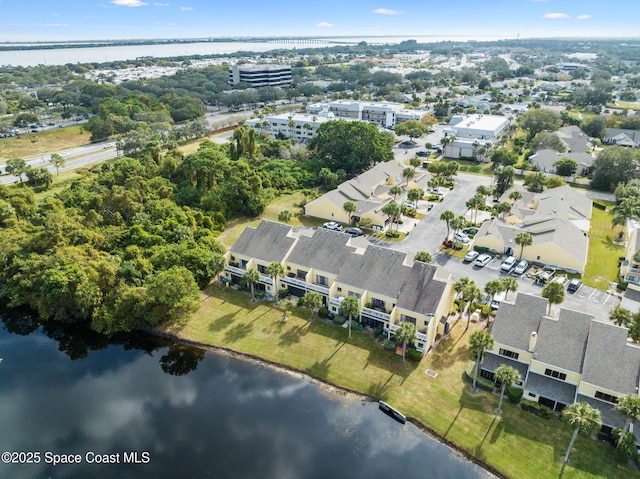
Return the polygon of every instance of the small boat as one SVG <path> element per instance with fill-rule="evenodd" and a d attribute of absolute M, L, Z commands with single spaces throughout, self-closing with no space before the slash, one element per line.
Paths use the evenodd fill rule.
<path fill-rule="evenodd" d="M 388 415 L 392 417 L 402 424 L 406 424 L 406 417 L 401 413 L 383 401 L 379 401 L 379 408 Z"/>

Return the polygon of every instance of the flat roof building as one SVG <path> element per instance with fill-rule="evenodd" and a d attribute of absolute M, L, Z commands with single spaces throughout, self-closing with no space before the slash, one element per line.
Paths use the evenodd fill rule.
<path fill-rule="evenodd" d="M 241 82 L 247 83 L 252 87 L 257 88 L 267 86 L 287 87 L 291 85 L 292 81 L 292 71 L 290 65 L 268 64 L 244 64 L 240 65 L 233 65 L 229 67 L 229 85 L 234 86 Z"/>

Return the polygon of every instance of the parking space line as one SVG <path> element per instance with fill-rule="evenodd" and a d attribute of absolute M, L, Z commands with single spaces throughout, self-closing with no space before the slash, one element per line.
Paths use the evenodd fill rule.
<path fill-rule="evenodd" d="M 595 288 L 591 294 L 588 299 L 591 300 L 592 296 L 599 290 L 596 289 Z"/>

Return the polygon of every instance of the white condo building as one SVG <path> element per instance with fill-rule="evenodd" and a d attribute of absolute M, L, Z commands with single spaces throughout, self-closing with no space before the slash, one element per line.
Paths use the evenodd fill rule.
<path fill-rule="evenodd" d="M 420 120 L 422 114 L 414 110 L 406 109 L 402 104 L 390 102 L 370 102 L 351 100 L 337 100 L 326 103 L 316 103 L 307 106 L 307 111 L 312 114 L 319 114 L 323 112 L 332 113 L 336 118 L 360 120 L 375 124 L 384 128 L 393 129 L 395 125 L 411 119 Z"/>

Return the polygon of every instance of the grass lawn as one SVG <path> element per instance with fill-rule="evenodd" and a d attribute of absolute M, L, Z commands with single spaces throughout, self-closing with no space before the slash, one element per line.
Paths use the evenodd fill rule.
<path fill-rule="evenodd" d="M 387 401 L 409 417 L 422 423 L 439 435 L 511 478 L 551 479 L 640 478 L 640 471 L 630 469 L 624 461 L 616 458 L 612 447 L 597 441 L 578 437 L 571 455 L 571 463 L 565 466 L 559 461 L 569 442 L 571 430 L 563 424 L 538 418 L 505 401 L 502 417 L 494 415 L 499 397 L 486 392 L 471 393 L 469 385 L 462 379 L 465 366 L 470 359 L 467 336 L 477 327 L 473 324 L 465 333 L 465 319 L 452 326 L 450 335 L 440 343 L 436 349 L 418 363 L 408 360 L 403 364 L 401 357 L 385 350 L 369 334 L 355 331 L 349 340 L 346 329 L 318 320 L 308 322 L 309 312 L 303 309 L 295 309 L 287 322 L 281 322 L 282 312 L 263 300 L 249 305 L 249 295 L 229 288 L 220 289 L 212 284 L 206 291 L 201 307 L 189 321 L 167 330 L 189 340 L 226 348 L 290 367 L 327 382 Z M 428 367 L 439 374 L 434 380 L 424 374 Z"/>
<path fill-rule="evenodd" d="M 583 280 L 585 284 L 601 289 L 605 290 L 609 288 L 609 282 L 617 281 L 618 271 L 618 258 L 624 254 L 624 245 L 613 242 L 618 232 L 618 228 L 612 230 L 611 223 L 612 214 L 608 211 L 604 211 L 594 207 L 592 211 L 591 225 L 589 235 L 589 240 L 588 257 Z"/>
<path fill-rule="evenodd" d="M 613 104 L 607 104 L 608 109 L 609 108 L 616 108 L 636 111 L 640 110 L 640 103 L 630 102 L 622 102 L 618 101 Z"/>
<path fill-rule="evenodd" d="M 303 225 L 313 227 L 321 226 L 325 221 L 320 219 L 303 216 L 300 208 L 295 205 L 300 203 L 304 199 L 304 195 L 299 192 L 281 196 L 266 206 L 265 210 L 261 216 L 257 218 L 248 218 L 246 217 L 235 219 L 229 222 L 226 229 L 217 239 L 228 248 L 232 246 L 238 238 L 244 229 L 248 226 L 257 227 L 263 218 L 274 221 L 278 221 L 278 215 L 281 211 L 286 210 L 290 211 L 292 215 L 288 223 L 294 227 Z"/>
<path fill-rule="evenodd" d="M 28 133 L 13 137 L 0 139 L 0 163 L 5 163 L 7 159 L 18 157 L 24 157 L 38 155 L 42 153 L 47 162 L 52 154 L 65 149 L 86 145 L 90 143 L 90 133 L 83 130 L 81 124 L 67 127 L 49 130 L 37 133 Z"/>

